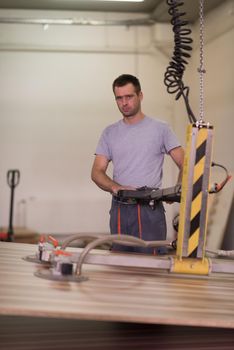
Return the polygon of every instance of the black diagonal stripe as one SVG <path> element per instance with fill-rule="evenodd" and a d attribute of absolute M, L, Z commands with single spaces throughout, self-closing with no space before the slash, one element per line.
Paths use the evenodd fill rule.
<path fill-rule="evenodd" d="M 202 190 L 203 175 L 201 175 L 194 184 L 193 187 L 192 199 L 193 201 L 196 197 Z"/>
<path fill-rule="evenodd" d="M 204 157 L 206 150 L 206 148 L 207 140 L 204 140 L 202 144 L 197 148 L 196 153 L 196 157 L 195 164 L 196 164 Z"/>
<path fill-rule="evenodd" d="M 189 255 L 190 258 L 194 258 L 197 257 L 197 246 Z"/>
<path fill-rule="evenodd" d="M 200 210 L 192 220 L 190 224 L 190 238 L 195 231 L 196 231 L 200 224 Z"/>

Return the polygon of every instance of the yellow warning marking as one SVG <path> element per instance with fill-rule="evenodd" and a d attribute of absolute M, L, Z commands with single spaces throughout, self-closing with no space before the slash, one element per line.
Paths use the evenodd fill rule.
<path fill-rule="evenodd" d="M 202 192 L 200 192 L 197 197 L 193 200 L 191 208 L 191 213 L 190 220 L 191 220 L 197 215 L 199 211 L 201 211 L 202 196 Z"/>
<path fill-rule="evenodd" d="M 194 174 L 193 185 L 201 176 L 202 175 L 203 175 L 205 164 L 205 156 L 195 165 L 194 170 Z"/>
<path fill-rule="evenodd" d="M 180 211 L 180 215 L 178 235 L 176 257 L 175 270 L 184 269 L 189 273 L 193 273 L 193 263 L 184 266 L 184 260 L 193 252 L 197 250 L 197 258 L 205 257 L 205 242 L 203 248 L 200 245 L 200 241 L 202 242 L 206 240 L 207 214 L 206 201 L 207 189 L 203 186 L 206 186 L 206 177 L 203 184 L 203 173 L 205 176 L 210 175 L 207 162 L 207 156 L 210 163 L 211 141 L 211 137 L 208 140 L 208 136 L 213 136 L 213 132 L 209 127 L 193 125 L 189 124 L 187 129 L 186 140 L 186 149 L 183 172 Z M 203 218 L 202 222 L 205 227 L 200 227 L 200 223 L 198 219 L 199 213 Z M 208 271 L 208 264 L 204 270 Z M 193 199 L 192 195 L 196 195 L 196 198 Z M 201 264 L 201 269 L 203 269 L 203 264 Z M 194 229 L 194 233 L 190 232 Z"/>
<path fill-rule="evenodd" d="M 200 148 L 198 147 L 207 139 L 208 131 L 209 130 L 202 128 L 204 129 L 201 129 L 198 131 L 196 143 L 196 148 Z"/>
<path fill-rule="evenodd" d="M 189 239 L 188 244 L 188 255 L 189 255 L 198 247 L 199 239 L 200 228 L 198 226 L 198 228 L 194 233 Z"/>

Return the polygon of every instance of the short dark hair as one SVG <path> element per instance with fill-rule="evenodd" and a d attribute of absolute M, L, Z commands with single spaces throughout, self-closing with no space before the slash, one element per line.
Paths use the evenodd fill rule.
<path fill-rule="evenodd" d="M 139 81 L 138 78 L 132 75 L 128 74 L 123 74 L 121 75 L 115 79 L 112 85 L 113 93 L 115 88 L 116 87 L 120 87 L 124 86 L 129 83 L 131 83 L 135 88 L 135 92 L 138 94 L 141 90 L 141 86 Z"/>

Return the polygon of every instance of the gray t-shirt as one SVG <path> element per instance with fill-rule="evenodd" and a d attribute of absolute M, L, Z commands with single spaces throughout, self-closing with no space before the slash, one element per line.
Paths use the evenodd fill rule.
<path fill-rule="evenodd" d="M 136 124 L 130 125 L 121 120 L 105 128 L 98 143 L 95 154 L 100 155 L 104 155 L 108 160 L 113 162 L 113 180 L 122 185 L 127 186 L 140 187 L 144 186 L 153 187 L 160 187 L 162 180 L 162 168 L 164 159 L 164 155 L 180 145 L 175 135 L 170 128 L 167 123 L 146 116 L 146 117 Z"/>

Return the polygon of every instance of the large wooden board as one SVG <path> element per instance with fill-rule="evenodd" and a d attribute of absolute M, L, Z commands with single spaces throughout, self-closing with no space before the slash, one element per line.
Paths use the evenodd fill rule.
<path fill-rule="evenodd" d="M 234 328 L 234 275 L 216 274 L 206 277 L 197 277 L 173 275 L 163 271 L 155 271 L 139 268 L 124 268 L 90 265 L 84 265 L 83 271 L 88 280 L 80 283 L 49 281 L 34 276 L 34 272 L 38 269 L 38 265 L 24 261 L 22 258 L 35 252 L 37 246 L 28 244 L 10 243 L 0 242 L 0 315 L 29 316 L 84 320 L 129 322 L 155 324 L 217 327 Z"/>

